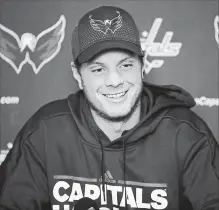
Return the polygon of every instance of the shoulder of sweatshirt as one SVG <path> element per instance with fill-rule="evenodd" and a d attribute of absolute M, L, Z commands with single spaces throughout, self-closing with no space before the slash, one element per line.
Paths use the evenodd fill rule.
<path fill-rule="evenodd" d="M 72 114 L 71 113 L 68 106 L 67 98 L 63 99 L 61 99 L 50 102 L 44 105 L 35 112 L 26 122 L 16 136 L 16 137 L 13 143 L 13 147 L 10 152 L 8 156 L 10 156 L 10 158 L 6 158 L 5 164 L 6 166 L 8 161 L 10 165 L 11 163 L 11 159 L 13 163 L 17 162 L 19 157 L 22 152 L 23 148 L 28 148 L 29 151 L 35 153 L 33 154 L 37 154 L 38 159 L 41 160 L 41 163 L 45 162 L 45 138 L 46 136 L 44 120 L 49 121 L 54 124 L 54 119 L 58 120 L 57 121 L 58 123 L 59 119 L 61 119 L 65 121 L 65 117 L 70 118 L 68 117 Z M 59 124 L 55 123 L 58 128 Z"/>
<path fill-rule="evenodd" d="M 38 110 L 37 109 L 36 113 L 31 117 L 36 120 L 41 120 L 49 118 L 51 118 L 62 115 L 67 115 L 71 114 L 70 110 L 68 105 L 67 98 L 63 99 L 61 99 L 53 101 L 48 103 L 43 106 Z"/>
<path fill-rule="evenodd" d="M 164 118 L 169 118 L 173 120 L 178 123 L 180 127 L 183 127 L 183 125 L 186 125 L 191 128 L 194 132 L 198 133 L 202 136 L 204 135 L 211 136 L 213 135 L 209 127 L 205 121 L 197 114 L 191 109 L 186 107 L 178 107 L 170 109 L 165 115 Z"/>
<path fill-rule="evenodd" d="M 183 108 L 177 107 L 179 108 L 174 108 L 169 110 L 169 111 L 164 117 L 164 118 L 172 120 L 173 125 L 176 129 L 175 131 L 176 135 L 175 140 L 175 144 L 178 150 L 178 154 L 180 159 L 183 160 L 185 157 L 189 157 L 189 153 L 193 155 L 199 153 L 197 152 L 203 150 L 209 151 L 212 155 L 212 157 L 216 155 L 218 156 L 219 154 L 219 149 L 218 144 L 213 134 L 205 121 L 192 110 L 188 108 Z M 218 172 L 219 174 L 219 170 L 218 168 Z"/>
<path fill-rule="evenodd" d="M 40 108 L 28 119 L 19 132 L 17 136 L 18 138 L 18 135 L 21 140 L 21 144 L 25 143 L 28 139 L 31 139 L 29 137 L 34 135 L 40 135 L 40 132 L 41 128 L 43 125 L 42 121 L 46 120 L 51 119 L 57 118 L 69 115 L 71 115 L 71 113 L 68 105 L 67 98 L 64 99 L 61 99 L 50 102 L 44 105 Z M 34 134 L 37 133 L 39 134 Z"/>

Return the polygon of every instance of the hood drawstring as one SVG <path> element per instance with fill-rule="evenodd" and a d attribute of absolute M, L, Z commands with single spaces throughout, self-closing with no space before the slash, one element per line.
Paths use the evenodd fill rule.
<path fill-rule="evenodd" d="M 126 146 L 125 139 L 123 139 L 123 175 L 124 185 L 123 190 L 125 194 L 125 209 L 128 210 L 127 201 L 126 184 Z M 103 145 L 100 139 L 99 134 L 98 136 L 98 140 L 100 144 L 101 148 L 101 157 L 102 155 L 101 160 L 102 158 L 101 165 L 102 181 L 102 187 L 104 199 L 106 202 L 106 193 L 105 195 L 106 185 L 104 173 L 104 166 L 105 158 Z"/>
<path fill-rule="evenodd" d="M 104 164 L 105 160 L 104 151 L 103 145 L 100 139 L 99 134 L 98 136 L 98 140 L 100 144 L 101 148 L 101 157 L 102 155 L 101 160 L 101 167 L 102 181 L 102 188 L 104 199 L 104 201 L 106 201 L 106 197 L 105 190 L 106 189 L 105 184 L 104 168 Z"/>
<path fill-rule="evenodd" d="M 125 197 L 125 209 L 128 210 L 127 203 L 126 187 L 126 148 L 125 139 L 123 139 L 123 175 L 124 185 L 123 189 L 124 187 Z"/>

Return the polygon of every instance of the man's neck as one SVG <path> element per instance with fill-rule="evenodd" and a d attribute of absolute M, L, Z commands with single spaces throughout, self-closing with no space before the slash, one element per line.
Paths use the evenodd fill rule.
<path fill-rule="evenodd" d="M 117 122 L 110 121 L 104 118 L 98 114 L 92 109 L 91 108 L 91 112 L 93 116 L 95 121 L 98 126 L 108 137 L 108 138 L 112 141 L 116 139 L 121 136 L 121 135 L 124 130 L 128 130 L 132 128 L 138 123 L 140 119 L 141 108 L 141 104 L 139 101 L 139 103 L 134 111 L 130 116 L 129 118 L 123 121 Z"/>

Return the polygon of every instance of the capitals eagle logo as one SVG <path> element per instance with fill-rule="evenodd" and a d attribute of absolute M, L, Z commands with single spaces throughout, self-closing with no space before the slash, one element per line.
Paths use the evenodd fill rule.
<path fill-rule="evenodd" d="M 38 74 L 43 66 L 54 58 L 59 52 L 61 48 L 61 44 L 64 39 L 65 33 L 66 20 L 63 14 L 60 18 L 54 25 L 43 31 L 37 36 L 36 36 L 31 33 L 23 33 L 20 38 L 15 32 L 4 26 L 0 23 L 0 57 L 4 60 L 11 65 L 17 74 L 21 73 L 22 68 L 25 63 L 29 63 L 32 67 L 35 74 Z"/>
<path fill-rule="evenodd" d="M 122 18 L 119 11 L 116 11 L 117 14 L 118 12 L 118 16 L 112 19 L 111 20 L 107 19 L 103 21 L 102 20 L 98 20 L 92 19 L 92 15 L 89 16 L 90 22 L 91 27 L 95 30 L 103 33 L 106 35 L 108 31 L 110 31 L 114 34 L 116 30 L 118 30 L 122 25 Z"/>

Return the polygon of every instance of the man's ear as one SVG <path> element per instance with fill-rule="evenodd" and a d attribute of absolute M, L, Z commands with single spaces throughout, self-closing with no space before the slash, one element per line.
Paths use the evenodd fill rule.
<path fill-rule="evenodd" d="M 71 62 L 71 67 L 73 74 L 74 77 L 78 83 L 80 89 L 83 90 L 82 81 L 81 75 L 79 74 L 78 70 L 75 65 L 74 62 Z"/>
<path fill-rule="evenodd" d="M 141 74 L 143 80 L 144 79 L 145 73 L 145 66 L 143 66 L 141 70 Z"/>

